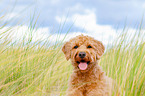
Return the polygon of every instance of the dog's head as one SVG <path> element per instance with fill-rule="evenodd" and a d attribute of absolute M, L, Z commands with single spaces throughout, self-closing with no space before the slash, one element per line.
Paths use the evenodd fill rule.
<path fill-rule="evenodd" d="M 80 35 L 76 37 L 65 43 L 63 47 L 62 46 L 62 51 L 63 51 L 67 60 L 71 59 L 73 66 L 78 69 L 82 71 L 84 71 L 89 70 L 95 63 L 96 65 L 96 61 L 100 59 L 100 58 L 104 52 L 105 49 L 103 45 L 100 41 L 98 41 L 91 37 L 82 35 Z"/>

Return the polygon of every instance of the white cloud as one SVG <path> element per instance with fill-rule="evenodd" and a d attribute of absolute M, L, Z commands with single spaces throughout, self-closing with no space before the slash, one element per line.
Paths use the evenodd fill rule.
<path fill-rule="evenodd" d="M 0 38 L 1 42 L 0 43 L 5 41 L 5 40 L 7 41 L 12 40 L 12 42 L 13 42 L 17 41 L 15 42 L 20 43 L 24 40 L 26 42 L 30 39 L 32 39 L 32 43 L 34 42 L 38 42 L 36 41 L 44 43 L 46 41 L 47 41 L 51 44 L 53 44 L 57 41 L 60 41 L 60 43 L 63 39 L 63 41 L 67 41 L 71 38 L 76 36 L 82 34 L 81 32 L 73 32 L 67 34 L 67 36 L 64 32 L 64 34 L 60 34 L 54 33 L 56 34 L 51 34 L 50 31 L 49 27 L 44 27 L 36 29 L 31 29 L 27 26 L 13 26 L 8 27 L 5 27 L 1 29 L 0 30 L 0 36 L 1 40 Z"/>
<path fill-rule="evenodd" d="M 109 25 L 101 25 L 97 24 L 97 18 L 95 13 L 94 10 L 89 10 L 87 9 L 83 12 L 86 14 L 81 14 L 77 13 L 73 15 L 69 18 L 68 17 L 68 22 L 70 22 L 74 23 L 74 26 L 84 29 L 86 34 L 88 34 L 88 35 L 93 37 L 98 40 L 102 41 L 103 43 L 107 45 L 110 41 L 111 44 L 111 42 L 117 35 L 116 30 Z M 66 18 L 65 16 L 61 17 L 57 16 L 56 19 L 59 23 L 61 23 L 60 21 L 64 19 L 65 18 Z"/>
<path fill-rule="evenodd" d="M 82 32 L 73 32 L 66 34 L 65 33 L 58 35 L 59 34 L 55 34 L 48 39 L 52 41 L 50 42 L 55 42 L 57 40 L 58 41 L 62 41 L 63 39 L 64 42 L 67 41 L 72 38 L 82 34 Z M 83 34 L 85 35 L 84 32 Z M 59 38 L 58 39 L 58 37 L 59 37 Z"/>
<path fill-rule="evenodd" d="M 0 33 L 3 33 L 1 36 L 2 37 L 4 38 L 2 40 L 6 39 L 6 38 L 3 37 L 8 37 L 7 39 L 11 40 L 14 41 L 18 42 L 24 40 L 29 41 L 27 40 L 32 39 L 32 42 L 41 41 L 46 40 L 50 34 L 49 33 L 49 29 L 50 28 L 46 27 L 35 29 L 31 29 L 27 26 L 15 26 L 11 27 L 5 27 L 0 30 Z M 10 29 L 9 31 L 5 31 L 9 29 Z M 6 32 L 4 33 L 2 32 Z"/>
<path fill-rule="evenodd" d="M 61 24 L 65 22 L 67 19 L 67 17 L 63 16 L 62 17 L 56 16 L 55 18 L 57 22 Z"/>
<path fill-rule="evenodd" d="M 56 34 L 51 34 L 50 31 L 49 27 L 44 27 L 36 29 L 31 29 L 27 26 L 13 26 L 8 27 L 5 27 L 1 29 L 0 30 L 0 35 L 1 41 L 10 40 L 14 41 L 13 42 L 17 41 L 15 42 L 22 42 L 23 40 L 28 41 L 30 39 L 32 39 L 32 42 L 36 42 L 36 41 L 40 42 L 44 42 L 47 41 L 51 44 L 53 44 L 57 41 L 67 41 L 71 38 L 76 36 L 82 34 L 81 32 L 73 32 L 66 35 L 64 32 L 64 34 L 60 34 L 54 33 Z M 65 36 L 65 40 L 64 38 Z"/>
<path fill-rule="evenodd" d="M 86 10 L 86 13 L 82 15 L 77 13 L 78 14 L 75 14 L 70 18 L 72 22 L 75 22 L 74 25 L 81 28 L 85 28 L 87 32 L 88 31 L 92 30 L 92 27 L 94 30 L 95 26 L 93 25 L 96 25 L 96 17 L 95 13 L 90 11 Z"/>
<path fill-rule="evenodd" d="M 117 30 L 112 27 L 113 26 L 107 25 L 101 25 L 97 24 L 97 17 L 94 11 L 95 10 L 88 10 L 88 9 L 83 12 L 86 14 L 80 14 L 78 13 L 74 14 L 70 17 L 69 17 L 67 21 L 70 22 L 74 23 L 74 26 L 77 27 L 84 29 L 86 35 L 88 35 L 95 38 L 96 39 L 103 42 L 104 45 L 108 45 L 114 43 L 112 42 L 116 42 L 113 40 L 117 40 L 118 36 L 122 33 L 123 29 L 119 29 Z M 139 30 L 137 29 L 130 28 L 123 31 L 127 33 L 128 38 L 125 39 L 128 41 L 130 41 L 137 32 Z M 72 37 L 74 37 L 79 34 L 84 33 L 82 32 L 70 32 L 67 37 L 66 41 Z M 59 23 L 61 23 L 60 21 L 62 17 L 62 21 L 66 17 L 65 16 L 61 17 L 57 16 L 56 19 Z M 144 31 L 141 33 L 144 33 L 145 32 L 144 28 L 142 31 Z M 64 34 L 62 34 L 62 37 L 64 37 Z"/>
<path fill-rule="evenodd" d="M 16 18 L 20 15 L 14 12 L 10 12 L 12 13 L 7 13 L 7 14 L 3 16 L 5 17 L 1 20 L 4 22 L 4 21 L 8 21 L 12 19 Z"/>
<path fill-rule="evenodd" d="M 143 3 L 142 5 L 142 9 L 143 7 L 145 10 L 145 3 Z"/>

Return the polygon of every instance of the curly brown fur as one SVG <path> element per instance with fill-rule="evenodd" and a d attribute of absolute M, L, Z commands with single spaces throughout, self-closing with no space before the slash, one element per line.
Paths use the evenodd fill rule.
<path fill-rule="evenodd" d="M 100 41 L 98 41 L 91 37 L 82 35 L 80 35 L 76 37 L 65 43 L 62 49 L 62 50 L 64 53 L 67 60 L 71 59 L 71 62 L 73 66 L 74 70 L 71 76 L 69 83 L 69 87 L 67 92 L 67 96 L 109 96 L 111 95 L 112 85 L 112 79 L 106 76 L 105 75 L 101 68 L 98 64 L 97 62 L 100 58 L 104 52 L 105 49 L 103 45 Z M 84 51 L 85 55 L 84 57 L 80 57 L 83 56 L 79 53 Z M 79 65 L 80 63 L 80 67 Z"/>

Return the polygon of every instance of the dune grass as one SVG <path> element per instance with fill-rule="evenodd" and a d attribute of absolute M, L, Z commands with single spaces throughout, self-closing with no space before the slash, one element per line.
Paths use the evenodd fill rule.
<path fill-rule="evenodd" d="M 12 95 L 27 95 L 25 96 L 32 95 L 36 95 L 61 96 L 65 95 L 65 92 L 67 88 L 67 85 L 68 79 L 72 71 L 72 67 L 70 63 L 71 62 L 66 61 L 64 56 L 62 52 L 61 51 L 61 47 L 56 48 L 52 47 L 47 48 L 43 46 L 35 45 L 20 46 L 20 44 L 18 45 L 11 46 L 4 43 L 3 42 L 0 46 L 0 74 L 1 72 L 0 79 L 0 96 L 5 95 L 3 96 Z M 138 37 L 137 41 L 126 42 L 122 39 L 126 37 L 125 35 L 121 37 L 120 36 L 120 41 L 117 41 L 118 44 L 114 45 L 110 48 L 106 49 L 107 50 L 103 56 L 99 63 L 108 76 L 113 78 L 120 87 L 115 91 L 120 90 L 121 92 L 121 96 L 144 96 L 145 94 L 145 71 L 144 73 L 145 67 L 145 42 L 143 41 L 138 41 L 142 39 Z"/>
<path fill-rule="evenodd" d="M 121 92 L 121 96 L 144 96 L 145 94 L 145 41 L 143 41 L 145 34 L 144 32 L 141 32 L 137 33 L 132 37 L 125 34 L 121 36 L 120 37 L 120 41 L 116 41 L 119 42 L 119 43 L 115 45 L 106 52 L 102 58 L 100 62 L 100 64 L 107 73 L 107 75 L 113 78 L 120 87 L 120 90 L 118 86 L 118 89 L 115 91 L 119 90 Z M 125 40 L 127 39 L 125 38 L 130 38 L 130 42 Z M 141 31 L 140 29 L 139 31 Z"/>
<path fill-rule="evenodd" d="M 27 42 L 23 40 L 21 43 L 17 43 L 13 42 L 9 39 L 11 35 L 4 35 L 12 29 L 10 26 L 6 31 L 2 31 L 5 25 L 0 28 L 0 84 L 0 96 L 6 96 L 10 95 L 17 96 L 24 96 L 22 95 L 29 96 L 64 96 L 67 88 L 68 80 L 72 71 L 72 67 L 69 61 L 66 60 L 61 50 L 61 43 L 54 46 L 49 47 L 44 45 L 38 45 L 42 42 L 38 43 L 39 42 L 30 43 L 31 39 Z M 137 32 L 133 36 L 127 35 L 128 31 L 124 30 L 122 34 L 113 43 L 111 47 L 106 48 L 106 51 L 99 63 L 108 76 L 114 79 L 114 80 L 119 87 L 116 88 L 116 92 L 121 92 L 119 96 L 145 96 L 145 42 L 144 40 L 145 36 L 145 32 L 142 32 L 142 29 L 139 28 Z"/>

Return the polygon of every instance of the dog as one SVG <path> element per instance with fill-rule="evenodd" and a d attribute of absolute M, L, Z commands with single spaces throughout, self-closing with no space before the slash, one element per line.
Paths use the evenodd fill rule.
<path fill-rule="evenodd" d="M 106 76 L 105 75 L 104 70 L 103 72 L 101 68 L 98 64 L 98 60 L 100 59 L 104 52 L 105 48 L 103 44 L 99 41 L 89 36 L 80 35 L 76 37 L 71 39 L 63 45 L 62 50 L 65 55 L 66 59 L 68 60 L 70 59 L 73 66 L 73 72 L 71 75 L 67 92 L 67 96 L 111 96 L 112 92 L 112 79 Z"/>

